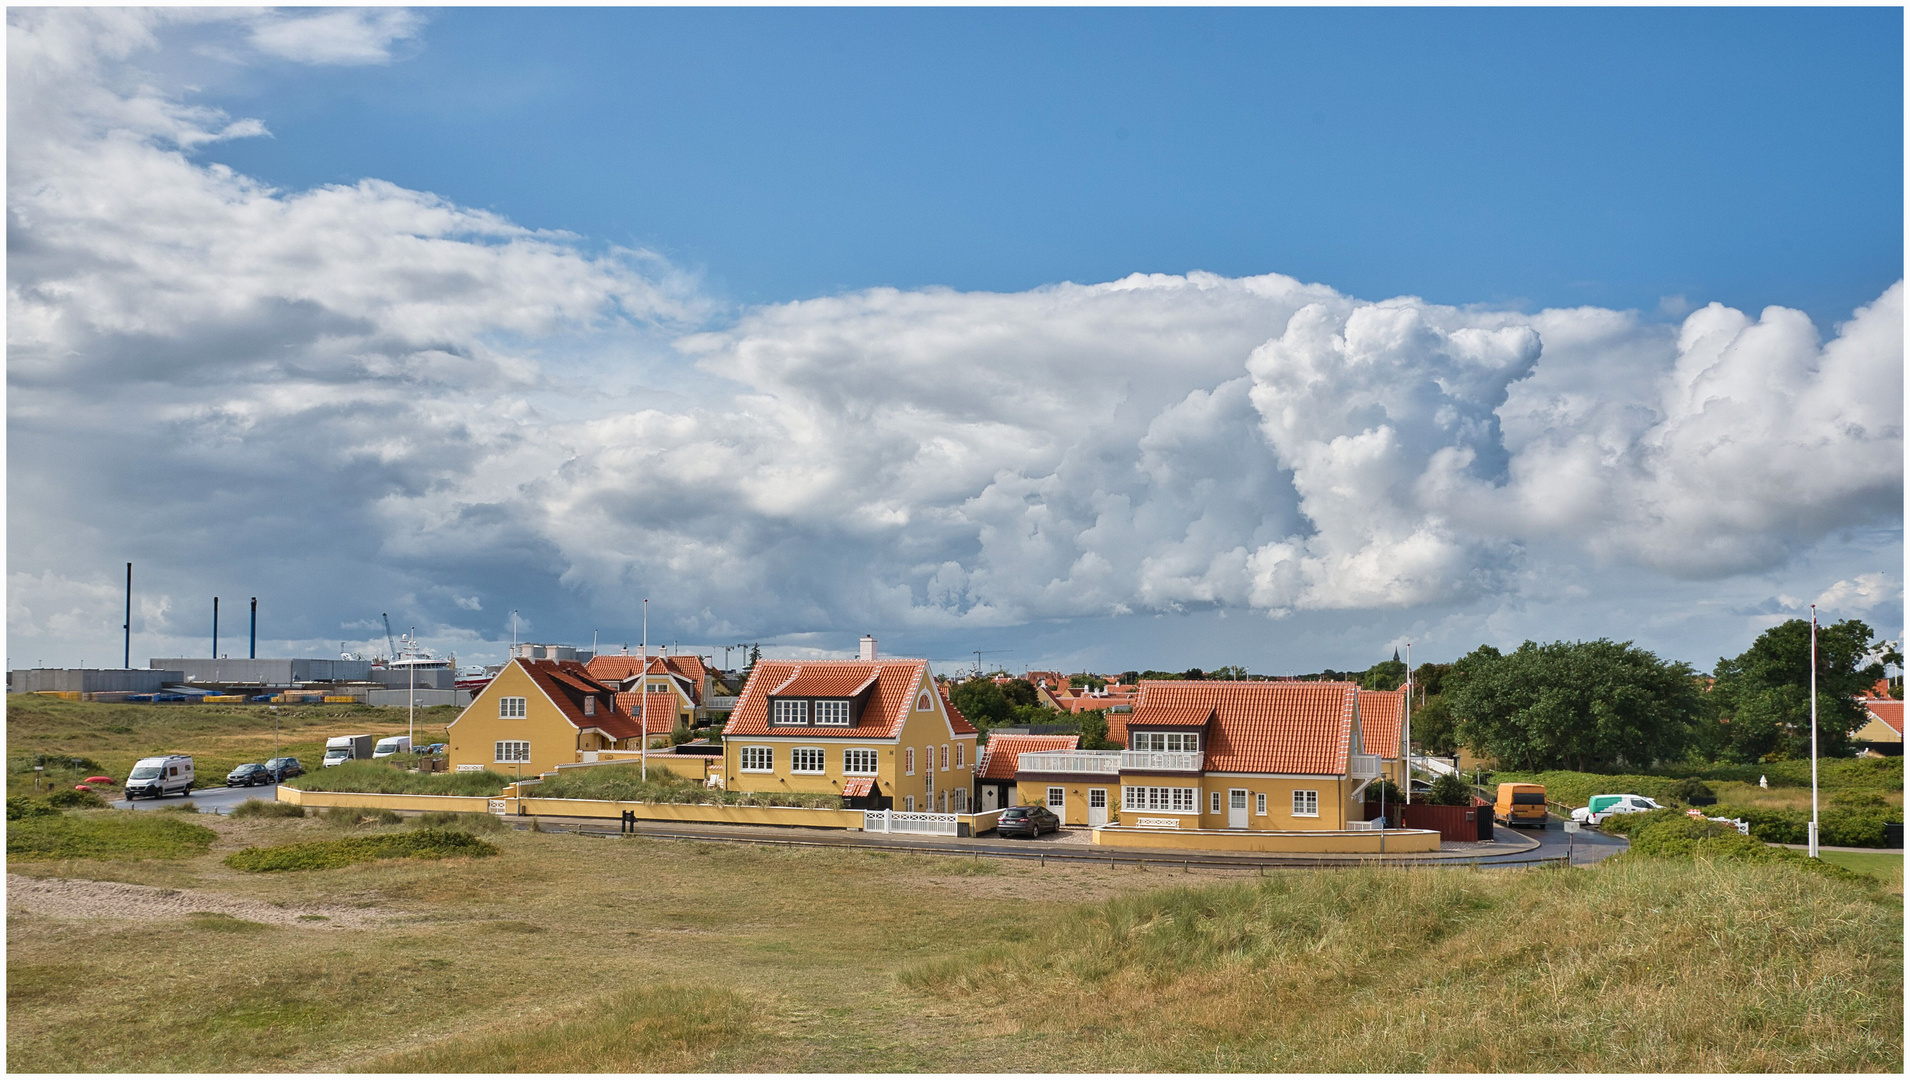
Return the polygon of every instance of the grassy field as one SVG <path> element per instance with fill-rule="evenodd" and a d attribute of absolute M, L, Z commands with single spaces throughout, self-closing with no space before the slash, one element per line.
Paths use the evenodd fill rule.
<path fill-rule="evenodd" d="M 221 785 L 225 774 L 240 763 L 262 762 L 273 755 L 275 715 L 267 705 L 105 704 L 59 700 L 31 695 L 8 695 L 6 701 L 7 793 L 33 792 L 32 758 L 41 754 L 92 759 L 115 781 L 123 781 L 133 762 L 141 757 L 174 752 L 193 755 L 199 787 Z M 298 757 L 308 769 L 317 769 L 327 737 L 346 734 L 394 735 L 407 733 L 405 709 L 338 704 L 277 706 L 281 754 Z M 417 710 L 417 737 L 421 742 L 444 741 L 444 728 L 460 711 L 451 706 Z M 56 767 L 48 767 L 47 778 L 68 785 L 88 775 L 87 771 Z"/>
<path fill-rule="evenodd" d="M 1820 851 L 1820 859 L 1875 878 L 1889 885 L 1901 896 L 1903 887 L 1903 855 L 1899 852 L 1866 852 Z"/>
<path fill-rule="evenodd" d="M 191 819 L 218 834 L 205 855 L 165 860 L 10 861 L 10 872 L 125 893 L 120 881 L 170 888 L 171 916 L 130 906 L 111 918 L 8 912 L 8 1068 L 17 1071 L 1295 1071 L 1902 1071 L 1902 908 L 1900 892 L 1775 866 L 1639 860 L 1593 869 L 1520 872 L 1460 870 L 1289 872 L 1260 877 L 1028 865 L 954 858 L 524 832 L 487 833 L 496 857 L 381 861 L 286 873 L 242 874 L 224 863 L 238 849 L 338 838 L 338 827 L 313 819 Z M 180 967 L 177 954 L 229 959 Z"/>

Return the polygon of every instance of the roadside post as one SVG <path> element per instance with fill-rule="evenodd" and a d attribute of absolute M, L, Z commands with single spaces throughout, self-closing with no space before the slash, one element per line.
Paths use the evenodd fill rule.
<path fill-rule="evenodd" d="M 1579 822 L 1568 817 L 1563 821 L 1563 828 L 1568 838 L 1568 853 L 1567 866 L 1573 865 L 1575 835 L 1580 831 L 1581 826 Z"/>
<path fill-rule="evenodd" d="M 43 785 L 42 783 L 45 769 L 44 765 L 34 765 L 35 781 L 35 790 L 37 794 L 43 790 Z"/>

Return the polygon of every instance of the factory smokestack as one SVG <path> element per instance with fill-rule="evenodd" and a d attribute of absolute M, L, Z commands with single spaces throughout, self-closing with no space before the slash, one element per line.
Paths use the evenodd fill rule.
<path fill-rule="evenodd" d="M 257 597 L 252 597 L 251 602 L 251 618 L 249 648 L 249 659 L 256 659 L 256 637 L 257 615 Z"/>

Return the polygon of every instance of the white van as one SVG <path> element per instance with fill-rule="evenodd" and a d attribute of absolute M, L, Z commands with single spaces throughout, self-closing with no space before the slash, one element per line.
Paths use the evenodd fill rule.
<path fill-rule="evenodd" d="M 142 796 L 157 798 L 176 793 L 189 795 L 195 779 L 193 758 L 189 756 L 171 755 L 139 759 L 129 774 L 123 791 L 128 801 Z"/>
<path fill-rule="evenodd" d="M 379 740 L 375 745 L 372 755 L 372 759 L 379 759 L 402 753 L 409 753 L 411 749 L 411 740 L 409 736 L 395 736 Z"/>

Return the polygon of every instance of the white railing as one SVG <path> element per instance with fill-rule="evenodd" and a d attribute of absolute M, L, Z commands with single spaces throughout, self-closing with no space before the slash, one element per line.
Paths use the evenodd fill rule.
<path fill-rule="evenodd" d="M 1451 763 L 1442 759 L 1423 755 L 1413 755 L 1409 759 L 1413 768 L 1421 772 L 1430 773 L 1436 776 L 1454 774 L 1458 772 L 1455 766 Z"/>
<path fill-rule="evenodd" d="M 1018 755 L 1017 771 L 1040 773 L 1063 773 L 1118 774 L 1122 763 L 1122 751 L 1042 751 L 1038 752 L 1025 752 Z"/>
<path fill-rule="evenodd" d="M 1346 823 L 1346 831 L 1384 831 L 1384 819 L 1375 819 L 1371 821 L 1350 821 Z"/>
<path fill-rule="evenodd" d="M 739 696 L 711 696 L 706 701 L 706 707 L 715 710 L 734 710 L 739 699 Z"/>
<path fill-rule="evenodd" d="M 1198 771 L 1202 768 L 1202 753 L 1179 751 L 1129 751 L 1121 751 L 1120 768 L 1126 770 Z"/>
<path fill-rule="evenodd" d="M 883 811 L 864 811 L 863 832 L 927 834 L 956 836 L 958 815 L 887 810 Z"/>
<path fill-rule="evenodd" d="M 1349 755 L 1348 766 L 1350 776 L 1355 779 L 1365 779 L 1380 776 L 1380 757 L 1376 755 L 1360 754 Z"/>

